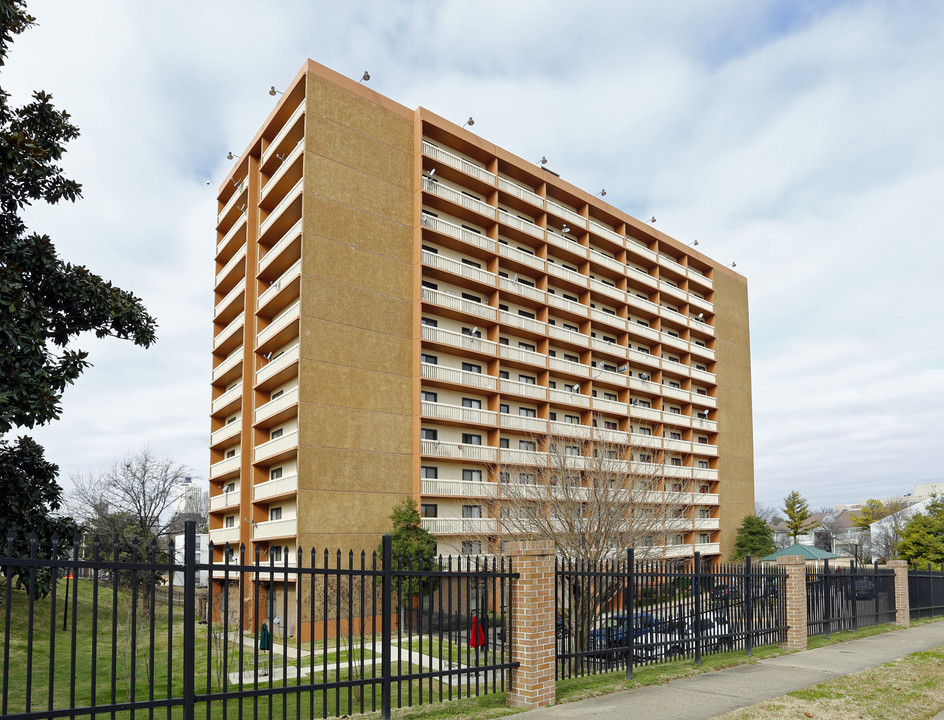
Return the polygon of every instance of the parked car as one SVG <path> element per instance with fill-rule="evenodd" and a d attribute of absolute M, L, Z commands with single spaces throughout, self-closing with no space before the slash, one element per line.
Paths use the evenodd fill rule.
<path fill-rule="evenodd" d="M 741 591 L 737 586 L 730 584 L 722 584 L 715 586 L 710 595 L 713 600 L 736 600 L 741 598 Z"/>
<path fill-rule="evenodd" d="M 856 600 L 866 600 L 875 598 L 876 590 L 875 585 L 869 578 L 859 578 L 851 581 L 846 585 L 846 595 L 850 598 L 854 596 Z"/>
<path fill-rule="evenodd" d="M 733 648 L 733 638 L 728 620 L 725 614 L 713 611 L 694 618 L 689 617 L 661 623 L 635 644 L 635 657 L 644 661 L 677 655 L 681 656 L 693 654 L 699 634 L 702 640 L 702 651 L 709 651 Z"/>
<path fill-rule="evenodd" d="M 628 614 L 616 614 L 602 620 L 588 633 L 586 650 L 597 655 L 613 655 L 610 651 L 627 648 L 629 644 L 630 632 L 630 620 Z M 632 616 L 632 637 L 637 638 L 652 631 L 660 623 L 655 617 L 648 613 L 637 613 Z"/>

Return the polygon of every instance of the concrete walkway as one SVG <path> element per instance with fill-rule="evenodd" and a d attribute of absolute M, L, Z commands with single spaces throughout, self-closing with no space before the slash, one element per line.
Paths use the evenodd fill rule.
<path fill-rule="evenodd" d="M 622 720 L 704 720 L 845 675 L 850 674 L 944 644 L 944 620 L 933 623 L 783 656 L 673 681 L 664 685 L 649 686 L 518 714 L 514 720 L 579 720 L 585 718 L 618 718 Z M 933 719 L 944 720 L 944 711 Z"/>

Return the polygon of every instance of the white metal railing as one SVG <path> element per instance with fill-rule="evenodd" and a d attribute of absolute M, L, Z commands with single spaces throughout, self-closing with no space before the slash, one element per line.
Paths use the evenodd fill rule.
<path fill-rule="evenodd" d="M 277 186 L 278 182 L 288 171 L 304 150 L 304 136 L 296 144 L 285 156 L 277 170 L 267 179 L 260 192 L 260 203 L 263 203 L 270 192 Z"/>
<path fill-rule="evenodd" d="M 502 277 L 499 277 L 499 287 L 504 290 L 526 297 L 537 300 L 542 303 L 546 302 L 546 296 L 545 292 L 534 287 Z"/>
<path fill-rule="evenodd" d="M 423 189 L 427 192 L 434 194 L 456 204 L 493 219 L 496 217 L 496 208 L 486 202 L 446 185 L 441 182 L 424 177 L 423 182 Z"/>
<path fill-rule="evenodd" d="M 497 484 L 490 482 L 465 481 L 438 479 L 421 479 L 421 491 L 423 495 L 431 495 L 465 497 L 478 497 L 491 498 L 497 496 Z"/>
<path fill-rule="evenodd" d="M 241 262 L 245 262 L 247 251 L 246 245 L 243 245 L 224 266 L 216 275 L 215 280 L 215 285 L 219 285 L 223 279 L 231 273 L 237 266 Z"/>
<path fill-rule="evenodd" d="M 558 403 L 574 405 L 586 408 L 590 408 L 590 396 L 562 390 L 550 389 L 548 391 L 550 401 Z"/>
<path fill-rule="evenodd" d="M 598 222 L 591 219 L 589 222 L 590 230 L 595 233 L 612 241 L 618 245 L 623 246 L 625 242 L 625 238 L 620 234 Z"/>
<path fill-rule="evenodd" d="M 597 397 L 592 397 L 592 405 L 593 409 L 598 411 L 624 415 L 628 414 L 628 404 L 620 402 Z"/>
<path fill-rule="evenodd" d="M 544 199 L 536 193 L 500 176 L 498 178 L 498 188 L 541 208 L 544 208 Z"/>
<path fill-rule="evenodd" d="M 222 528 L 212 529 L 209 532 L 210 538 L 210 542 L 217 546 L 228 544 L 235 544 L 239 543 L 239 527 L 226 527 Z"/>
<path fill-rule="evenodd" d="M 302 228 L 302 222 L 300 218 L 292 227 L 287 230 L 277 242 L 273 244 L 265 254 L 260 258 L 259 265 L 259 271 L 260 273 L 290 244 L 301 234 Z"/>
<path fill-rule="evenodd" d="M 495 390 L 497 386 L 497 378 L 486 374 L 465 371 L 455 368 L 425 363 L 421 363 L 421 374 L 423 378 L 437 380 L 490 390 Z"/>
<path fill-rule="evenodd" d="M 513 247 L 502 243 L 498 243 L 497 248 L 498 255 L 508 258 L 533 268 L 542 272 L 544 271 L 545 263 L 542 259 Z"/>
<path fill-rule="evenodd" d="M 629 414 L 631 418 L 636 419 L 651 420 L 657 422 L 662 422 L 662 415 L 660 411 L 648 407 L 644 407 L 637 405 L 629 405 Z"/>
<path fill-rule="evenodd" d="M 650 249 L 645 245 L 639 241 L 627 236 L 625 245 L 628 251 L 635 252 L 639 256 L 651 261 L 655 260 L 657 256 L 656 252 Z"/>
<path fill-rule="evenodd" d="M 271 359 L 268 363 L 256 371 L 255 384 L 260 384 L 282 370 L 299 361 L 299 344 L 296 344 L 286 350 L 279 356 Z"/>
<path fill-rule="evenodd" d="M 226 203 L 223 208 L 218 214 L 217 225 L 219 225 L 232 209 L 242 196 L 247 187 L 245 178 L 240 181 L 235 190 L 231 195 L 229 199 Z"/>
<path fill-rule="evenodd" d="M 439 218 L 423 212 L 422 217 L 422 225 L 429 229 L 460 240 L 468 244 L 494 252 L 495 250 L 496 241 L 483 234 L 478 233 L 451 222 Z"/>
<path fill-rule="evenodd" d="M 661 280 L 658 285 L 661 295 L 677 300 L 682 303 L 687 303 L 687 293 L 676 286 Z"/>
<path fill-rule="evenodd" d="M 217 244 L 216 251 L 218 255 L 239 232 L 247 227 L 246 221 L 247 213 L 243 212 L 237 220 Z M 242 241 L 245 242 L 245 237 Z"/>
<path fill-rule="evenodd" d="M 498 310 L 498 319 L 501 323 L 533 332 L 543 336 L 546 332 L 546 324 L 537 320 L 514 314 L 510 312 Z"/>
<path fill-rule="evenodd" d="M 296 447 L 298 444 L 298 432 L 297 429 L 285 433 L 279 437 L 262 443 L 256 446 L 253 451 L 253 458 L 254 462 L 260 462 L 277 454 Z"/>
<path fill-rule="evenodd" d="M 231 303 L 241 294 L 245 291 L 245 286 L 242 284 L 238 284 L 234 286 L 220 302 L 216 304 L 214 311 L 214 317 L 218 316 L 221 312 L 224 309 Z"/>
<path fill-rule="evenodd" d="M 589 253 L 588 248 L 573 240 L 563 235 L 558 234 L 548 230 L 547 233 L 547 240 L 549 244 L 559 247 L 579 256 L 584 259 L 589 258 Z"/>
<path fill-rule="evenodd" d="M 484 445 L 473 445 L 443 441 L 421 440 L 421 454 L 429 456 L 453 458 L 494 462 L 497 457 L 497 451 L 495 447 Z"/>
<path fill-rule="evenodd" d="M 489 184 L 495 185 L 496 180 L 496 176 L 483 168 L 470 161 L 453 154 L 425 140 L 423 142 L 423 153 L 428 156 L 438 161 L 455 168 L 467 174 L 475 177 Z"/>
<path fill-rule="evenodd" d="M 244 323 L 244 315 L 240 314 L 233 320 L 214 337 L 213 347 L 214 351 L 220 347 L 243 327 Z"/>
<path fill-rule="evenodd" d="M 228 390 L 212 401 L 211 406 L 211 412 L 216 413 L 234 401 L 242 396 L 242 384 L 240 381 L 236 386 Z"/>
<path fill-rule="evenodd" d="M 614 299 L 621 303 L 625 303 L 626 297 L 626 293 L 620 289 L 593 278 L 589 278 L 589 283 L 590 289 L 605 295 Z"/>
<path fill-rule="evenodd" d="M 301 275 L 301 260 L 298 260 L 289 268 L 260 295 L 257 299 L 257 309 L 261 308 L 273 298 L 282 288 L 290 283 Z"/>
<path fill-rule="evenodd" d="M 498 355 L 503 358 L 513 360 L 543 368 L 547 367 L 548 356 L 532 351 L 512 347 L 505 345 L 498 345 Z"/>
<path fill-rule="evenodd" d="M 258 502 L 273 497 L 298 491 L 298 478 L 296 474 L 292 474 L 275 479 L 271 479 L 253 486 L 253 500 Z"/>
<path fill-rule="evenodd" d="M 297 518 L 283 518 L 283 519 L 260 522 L 255 524 L 253 530 L 253 538 L 257 540 L 271 538 L 297 535 Z"/>
<path fill-rule="evenodd" d="M 659 311 L 659 305 L 646 299 L 637 297 L 631 290 L 627 294 L 627 303 L 630 307 L 641 310 L 646 313 L 652 316 L 657 316 Z"/>
<path fill-rule="evenodd" d="M 588 316 L 589 307 L 578 302 L 567 299 L 556 293 L 547 292 L 547 305 L 560 308 L 585 318 Z"/>
<path fill-rule="evenodd" d="M 584 347 L 589 343 L 590 336 L 586 334 L 564 328 L 558 325 L 548 325 L 548 335 L 550 337 L 573 343 L 578 345 Z"/>
<path fill-rule="evenodd" d="M 261 164 L 265 165 L 271 155 L 291 129 L 292 129 L 297 121 L 299 116 L 303 114 L 305 110 L 305 100 L 302 101 L 266 148 L 262 155 Z"/>
<path fill-rule="evenodd" d="M 548 210 L 552 211 L 559 216 L 579 227 L 587 229 L 587 219 L 580 215 L 575 211 L 560 204 L 548 198 L 546 201 L 546 206 Z"/>
<path fill-rule="evenodd" d="M 499 425 L 503 428 L 522 430 L 527 432 L 543 434 L 547 432 L 547 427 L 548 421 L 540 418 L 503 413 L 499 415 Z"/>
<path fill-rule="evenodd" d="M 714 312 L 714 307 L 712 302 L 698 296 L 692 292 L 689 292 L 689 302 L 693 310 L 698 309 L 710 313 Z"/>
<path fill-rule="evenodd" d="M 421 522 L 424 529 L 435 535 L 454 534 L 464 535 L 493 534 L 498 533 L 497 518 L 422 518 Z"/>
<path fill-rule="evenodd" d="M 422 415 L 426 417 L 463 422 L 494 425 L 496 420 L 497 412 L 442 403 L 428 402 L 422 402 Z"/>
<path fill-rule="evenodd" d="M 241 426 L 239 422 L 231 422 L 211 433 L 210 441 L 210 445 L 214 446 L 237 435 L 239 435 Z"/>
<path fill-rule="evenodd" d="M 687 377 L 690 375 L 690 367 L 679 362 L 678 362 L 667 359 L 662 359 L 661 364 L 663 369 L 668 370 L 677 375 L 681 375 Z"/>
<path fill-rule="evenodd" d="M 231 353 L 219 364 L 212 370 L 212 382 L 216 382 L 218 379 L 241 363 L 243 356 L 243 348 L 239 347 Z"/>
<path fill-rule="evenodd" d="M 297 403 L 299 399 L 299 390 L 297 386 L 286 391 L 280 396 L 265 403 L 257 407 L 254 414 L 254 422 L 258 423 L 287 408 Z"/>
<path fill-rule="evenodd" d="M 211 464 L 210 469 L 210 479 L 217 478 L 232 472 L 238 472 L 241 462 L 241 456 L 237 454 L 234 456 Z"/>
<path fill-rule="evenodd" d="M 211 497 L 209 501 L 209 510 L 212 512 L 220 511 L 226 508 L 239 505 L 240 499 L 240 494 L 238 490 L 228 492 L 224 492 L 219 495 Z"/>
<path fill-rule="evenodd" d="M 675 260 L 666 256 L 666 255 L 660 253 L 657 259 L 659 264 L 664 267 L 670 268 L 672 269 L 683 277 L 687 277 L 687 269 L 681 264 Z"/>
<path fill-rule="evenodd" d="M 494 355 L 497 351 L 497 343 L 470 335 L 440 328 L 423 325 L 421 328 L 422 332 L 422 339 L 463 349 Z"/>
<path fill-rule="evenodd" d="M 595 430 L 589 426 L 576 423 L 554 421 L 550 421 L 549 426 L 550 432 L 556 435 L 567 437 L 575 437 L 589 439 Z"/>
<path fill-rule="evenodd" d="M 590 367 L 587 365 L 555 357 L 548 357 L 548 365 L 550 369 L 565 373 L 579 377 L 586 378 L 590 378 Z"/>
<path fill-rule="evenodd" d="M 548 261 L 547 266 L 547 272 L 548 274 L 570 282 L 575 285 L 579 286 L 584 289 L 588 287 L 589 278 L 581 273 L 571 270 L 558 263 Z"/>
<path fill-rule="evenodd" d="M 680 400 L 684 402 L 691 402 L 691 395 L 689 391 L 679 388 L 675 388 L 665 384 L 662 384 L 661 389 L 663 397 L 671 398 Z"/>
<path fill-rule="evenodd" d="M 545 231 L 535 223 L 524 219 L 500 209 L 498 211 L 498 217 L 501 222 L 511 227 L 513 227 L 527 234 L 543 239 Z"/>
<path fill-rule="evenodd" d="M 485 285 L 494 286 L 496 281 L 496 274 L 475 267 L 451 258 L 423 250 L 422 255 L 422 261 L 424 265 L 435 268 L 476 281 Z"/>
<path fill-rule="evenodd" d="M 501 460 L 502 464 L 523 465 L 547 466 L 549 461 L 549 455 L 545 452 L 526 450 L 505 448 L 500 450 Z"/>
<path fill-rule="evenodd" d="M 268 229 L 274 222 L 297 197 L 303 191 L 304 177 L 302 177 L 286 194 L 284 198 L 279 202 L 267 216 L 265 220 L 261 223 L 259 235 L 261 237 L 265 235 Z"/>
<path fill-rule="evenodd" d="M 496 317 L 496 309 L 483 303 L 465 299 L 452 294 L 429 288 L 422 288 L 422 301 L 431 303 L 494 321 Z"/>
<path fill-rule="evenodd" d="M 500 389 L 502 393 L 512 394 L 542 400 L 547 399 L 547 390 L 544 386 L 516 381 L 508 379 L 500 379 Z"/>
<path fill-rule="evenodd" d="M 271 322 L 263 329 L 258 334 L 257 344 L 261 346 L 279 332 L 300 318 L 300 301 L 296 301 L 273 318 Z"/>

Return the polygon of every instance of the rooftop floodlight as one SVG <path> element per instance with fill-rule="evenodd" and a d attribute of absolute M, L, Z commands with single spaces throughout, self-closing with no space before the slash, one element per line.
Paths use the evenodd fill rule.
<path fill-rule="evenodd" d="M 597 197 L 604 197 L 608 194 L 607 193 L 605 189 L 600 189 L 602 190 L 598 193 L 594 195 Z"/>
<path fill-rule="evenodd" d="M 370 80 L 370 76 L 369 71 L 365 70 L 359 82 L 365 82 Z"/>
<path fill-rule="evenodd" d="M 650 220 L 648 221 L 650 224 L 654 224 L 656 222 L 656 218 L 655 216 L 651 216 Z"/>
<path fill-rule="evenodd" d="M 218 183 L 218 181 L 212 180 L 207 180 L 205 184 L 207 185 L 205 186 L 209 186 L 214 183 Z"/>
<path fill-rule="evenodd" d="M 228 151 L 226 158 L 229 160 L 237 159 L 241 156 L 235 154 L 230 151 L 229 153 Z"/>
<path fill-rule="evenodd" d="M 271 85 L 269 92 L 270 96 L 274 96 L 278 94 L 284 94 L 283 92 L 276 89 L 274 85 L 272 87 Z"/>
<path fill-rule="evenodd" d="M 699 241 L 697 239 L 693 242 L 688 244 L 691 245 L 689 246 L 695 247 L 699 245 Z"/>
<path fill-rule="evenodd" d="M 471 115 L 465 123 L 464 123 L 462 127 L 471 126 L 475 125 L 474 124 L 474 120 L 472 116 Z"/>
<path fill-rule="evenodd" d="M 732 262 L 731 264 L 726 267 L 728 267 L 732 268 L 736 267 L 736 262 Z"/>
<path fill-rule="evenodd" d="M 547 158 L 544 156 L 542 156 L 542 157 L 538 164 L 542 165 L 542 166 L 547 164 Z"/>

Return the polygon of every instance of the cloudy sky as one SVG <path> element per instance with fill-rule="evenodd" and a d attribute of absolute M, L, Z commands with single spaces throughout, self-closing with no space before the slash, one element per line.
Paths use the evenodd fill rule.
<path fill-rule="evenodd" d="M 29 6 L 40 25 L 17 39 L 0 83 L 20 103 L 35 89 L 50 91 L 83 132 L 64 159 L 68 173 L 84 184 L 84 199 L 74 206 L 36 207 L 27 217 L 32 228 L 52 235 L 65 259 L 83 264 L 142 297 L 160 324 L 158 345 L 147 351 L 113 340 L 84 340 L 94 365 L 65 396 L 63 420 L 36 433 L 64 475 L 95 469 L 144 444 L 192 466 L 196 477 L 208 475 L 209 385 L 216 182 L 228 171 L 227 150 L 239 153 L 272 107 L 269 86 L 285 87 L 308 57 L 354 78 L 369 69 L 371 87 L 409 107 L 422 106 L 460 123 L 472 114 L 476 132 L 525 158 L 548 157 L 550 166 L 580 187 L 607 190 L 608 201 L 638 217 L 657 216 L 657 227 L 725 263 L 734 262 L 749 281 L 752 341 L 756 491 L 758 500 L 776 506 L 789 489 L 799 489 L 814 507 L 910 491 L 917 482 L 944 481 L 941 461 L 944 402 L 942 359 L 944 252 L 944 3 L 726 0 L 652 3 L 547 1 L 339 2 L 34 0 Z"/>

